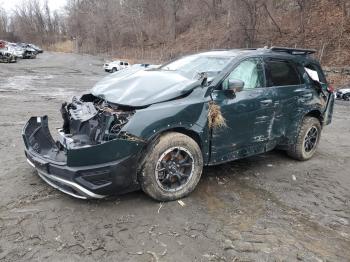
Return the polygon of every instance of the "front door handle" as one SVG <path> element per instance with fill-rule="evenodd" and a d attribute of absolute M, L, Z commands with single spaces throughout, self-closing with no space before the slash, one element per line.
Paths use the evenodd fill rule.
<path fill-rule="evenodd" d="M 261 105 L 266 106 L 271 105 L 272 104 L 272 100 L 270 99 L 266 99 L 268 100 L 264 100 L 260 101 Z"/>

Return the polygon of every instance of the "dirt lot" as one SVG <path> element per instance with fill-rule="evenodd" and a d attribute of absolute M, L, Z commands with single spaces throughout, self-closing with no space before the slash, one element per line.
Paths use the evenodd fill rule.
<path fill-rule="evenodd" d="M 90 89 L 94 83 L 106 74 L 102 69 L 102 61 L 94 57 L 54 53 L 45 53 L 34 60 L 25 60 L 15 64 L 0 64 L 0 166 L 0 261 L 79 261 L 294 261 L 350 261 L 350 104 L 337 102 L 332 126 L 325 128 L 318 152 L 313 159 L 307 162 L 292 161 L 282 152 L 277 151 L 215 167 L 205 168 L 201 182 L 195 192 L 183 200 L 187 204 L 183 207 L 176 202 L 157 203 L 141 192 L 137 192 L 99 201 L 84 201 L 71 198 L 45 184 L 25 161 L 21 136 L 21 128 L 30 116 L 48 114 L 52 129 L 61 125 L 59 111 L 60 103 L 74 95 Z"/>

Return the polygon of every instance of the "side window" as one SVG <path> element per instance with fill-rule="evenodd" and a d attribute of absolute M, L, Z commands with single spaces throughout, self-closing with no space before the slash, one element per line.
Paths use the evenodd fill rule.
<path fill-rule="evenodd" d="M 125 65 L 128 66 L 129 65 L 126 61 Z"/>
<path fill-rule="evenodd" d="M 123 62 L 120 62 L 120 65 L 123 65 Z"/>
<path fill-rule="evenodd" d="M 244 82 L 244 90 L 248 89 L 252 89 L 262 87 L 264 87 L 264 72 L 262 63 L 261 59 L 257 58 L 251 58 L 241 62 L 230 74 L 224 81 L 222 85 L 222 89 L 227 89 L 228 87 L 229 80 L 240 80 Z"/>
<path fill-rule="evenodd" d="M 269 82 L 268 86 L 284 86 L 297 85 L 301 84 L 301 81 L 298 73 L 295 67 L 292 63 L 286 61 L 280 60 L 268 60 L 267 63 Z"/>
<path fill-rule="evenodd" d="M 325 76 L 321 68 L 317 65 L 312 63 L 311 65 L 311 63 L 304 66 L 307 68 L 308 68 L 317 72 L 320 82 L 325 83 L 327 83 Z"/>

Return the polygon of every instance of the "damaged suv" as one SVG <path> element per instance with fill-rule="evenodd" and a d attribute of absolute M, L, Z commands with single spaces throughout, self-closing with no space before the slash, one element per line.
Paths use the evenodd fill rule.
<path fill-rule="evenodd" d="M 281 48 L 274 47 L 250 50 L 216 50 L 183 57 L 157 68 L 142 70 L 130 68 L 111 75 L 96 84 L 91 92 L 62 105 L 63 126 L 58 131 L 58 139 L 54 140 L 49 132 L 47 116 L 32 117 L 23 128 L 26 160 L 37 170 L 40 177 L 53 187 L 78 198 L 99 198 L 141 189 L 153 198 L 160 201 L 169 201 L 184 197 L 194 190 L 201 176 L 203 166 L 214 165 L 266 152 L 278 148 L 286 150 L 289 155 L 298 160 L 309 160 L 314 154 L 320 139 L 322 128 L 331 122 L 334 101 L 334 97 L 318 62 L 310 57 L 314 50 Z"/>

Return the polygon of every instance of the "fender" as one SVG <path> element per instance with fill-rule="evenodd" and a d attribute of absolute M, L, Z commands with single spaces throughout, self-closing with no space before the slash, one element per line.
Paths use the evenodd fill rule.
<path fill-rule="evenodd" d="M 122 130 L 132 135 L 140 138 L 150 143 L 157 137 L 168 131 L 174 131 L 182 133 L 191 137 L 198 143 L 202 151 L 204 162 L 206 163 L 209 158 L 209 141 L 208 114 L 210 97 L 207 102 L 203 97 L 201 89 L 196 89 L 190 95 L 192 99 L 180 99 L 152 105 L 146 108 L 137 110 L 136 112 Z"/>

